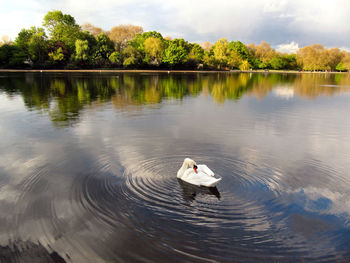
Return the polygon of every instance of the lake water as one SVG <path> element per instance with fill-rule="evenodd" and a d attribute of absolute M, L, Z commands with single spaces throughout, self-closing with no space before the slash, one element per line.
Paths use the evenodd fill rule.
<path fill-rule="evenodd" d="M 0 262 L 350 262 L 350 75 L 302 74 L 168 73 L 54 73 L 0 73 Z M 199 163 L 204 163 L 223 178 L 215 189 L 194 187 L 177 180 L 176 174 L 185 157 L 191 157 Z"/>

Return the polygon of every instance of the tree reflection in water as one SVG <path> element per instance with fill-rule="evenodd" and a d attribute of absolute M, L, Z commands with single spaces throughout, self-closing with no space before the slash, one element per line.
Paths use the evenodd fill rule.
<path fill-rule="evenodd" d="M 274 89 L 282 86 L 293 91 L 287 94 L 292 93 L 304 98 L 315 98 L 321 95 L 331 96 L 335 94 L 349 90 L 350 86 L 350 76 L 346 74 L 289 74 L 209 73 L 166 74 L 162 73 L 147 74 L 133 73 L 107 74 L 91 73 L 86 74 L 78 73 L 47 73 L 43 74 L 33 73 L 1 73 L 0 84 L 0 89 L 8 94 L 21 94 L 25 104 L 29 110 L 35 110 L 49 115 L 51 120 L 55 126 L 69 126 L 75 124 L 79 119 L 81 111 L 89 107 L 97 107 L 102 104 L 111 102 L 114 107 L 119 110 L 126 110 L 140 108 L 146 105 L 160 104 L 164 100 L 174 100 L 179 101 L 188 96 L 211 96 L 214 101 L 220 104 L 228 100 L 239 101 L 244 95 L 253 96 L 259 99 L 263 98 Z"/>

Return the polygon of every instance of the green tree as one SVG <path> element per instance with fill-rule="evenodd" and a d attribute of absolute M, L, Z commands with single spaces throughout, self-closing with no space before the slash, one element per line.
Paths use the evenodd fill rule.
<path fill-rule="evenodd" d="M 97 44 L 97 40 L 96 39 L 93 35 L 86 31 L 82 31 L 84 32 L 81 32 L 79 38 L 80 40 L 84 40 L 88 41 L 89 50 L 89 54 L 90 56 L 94 54 L 94 48 L 95 48 Z"/>
<path fill-rule="evenodd" d="M 15 40 L 14 44 L 22 49 L 27 55 L 29 58 L 29 52 L 28 50 L 29 42 L 33 34 L 33 30 L 29 29 L 22 29 L 18 34 Z"/>
<path fill-rule="evenodd" d="M 30 57 L 33 62 L 36 62 L 43 63 L 46 58 L 47 54 L 47 37 L 43 28 L 37 28 L 33 27 L 32 30 L 33 30 L 33 34 L 29 41 L 28 49 Z"/>
<path fill-rule="evenodd" d="M 285 60 L 281 56 L 277 55 L 278 56 L 273 57 L 269 62 L 271 68 L 275 70 L 285 69 L 287 66 L 287 64 Z"/>
<path fill-rule="evenodd" d="M 244 71 L 248 71 L 250 69 L 250 65 L 248 60 L 243 60 L 239 67 L 240 70 Z"/>
<path fill-rule="evenodd" d="M 188 64 L 193 67 L 197 67 L 198 65 L 199 64 L 203 62 L 204 53 L 204 49 L 198 44 L 196 43 L 188 45 L 190 46 L 190 50 L 187 57 L 187 64 Z"/>
<path fill-rule="evenodd" d="M 296 58 L 296 54 L 283 54 L 282 57 L 286 64 L 285 69 L 295 70 L 298 69 L 297 61 Z"/>
<path fill-rule="evenodd" d="M 259 61 L 258 68 L 261 69 L 268 69 L 269 67 L 269 63 L 261 61 L 260 59 Z"/>
<path fill-rule="evenodd" d="M 140 65 L 140 64 L 142 60 L 142 56 L 140 52 L 133 46 L 129 45 L 122 51 L 123 62 L 123 66 L 128 67 L 134 67 Z"/>
<path fill-rule="evenodd" d="M 10 68 L 22 68 L 26 65 L 24 63 L 27 58 L 27 54 L 19 47 L 15 45 L 3 44 L 5 45 L 0 46 L 0 67 L 5 68 L 9 67 Z"/>
<path fill-rule="evenodd" d="M 54 65 L 58 65 L 62 66 L 63 65 L 68 61 L 70 53 L 69 52 L 68 48 L 63 42 L 50 40 L 48 42 L 48 54 L 49 62 Z"/>
<path fill-rule="evenodd" d="M 342 71 L 350 71 L 350 52 L 345 52 L 343 57 L 341 61 L 336 67 L 337 70 Z"/>
<path fill-rule="evenodd" d="M 205 68 L 212 69 L 218 68 L 217 67 L 217 62 L 214 57 L 211 53 L 206 51 L 204 54 L 203 59 L 203 63 Z"/>
<path fill-rule="evenodd" d="M 118 66 L 121 64 L 121 54 L 118 52 L 117 51 L 113 52 L 109 57 L 109 60 L 113 65 Z"/>
<path fill-rule="evenodd" d="M 51 63 L 56 65 L 63 64 L 63 63 L 65 59 L 64 53 L 62 47 L 59 47 L 58 49 L 49 53 L 48 55 L 50 59 Z"/>
<path fill-rule="evenodd" d="M 229 53 L 227 60 L 227 63 L 230 68 L 237 69 L 239 68 L 242 62 L 242 59 L 238 52 L 234 51 L 236 50 L 231 50 Z"/>
<path fill-rule="evenodd" d="M 81 40 L 77 39 L 75 43 L 75 48 L 76 52 L 75 59 L 80 62 L 84 62 L 88 60 L 89 51 L 89 47 L 88 42 L 87 40 Z"/>
<path fill-rule="evenodd" d="M 151 38 L 149 37 L 156 38 L 163 40 L 163 39 L 162 35 L 158 32 L 154 31 L 148 31 L 150 32 L 145 32 L 141 34 L 136 34 L 135 38 L 130 41 L 130 45 L 131 45 L 137 49 L 142 53 L 146 52 L 145 51 L 144 42 L 145 44 L 146 39 Z"/>
<path fill-rule="evenodd" d="M 189 46 L 187 42 L 182 39 L 175 39 L 168 42 L 168 47 L 164 50 L 163 57 L 163 62 L 169 66 L 172 67 L 183 64 L 186 62 L 188 53 L 189 51 Z"/>
<path fill-rule="evenodd" d="M 145 42 L 148 38 L 152 38 L 159 39 L 163 42 L 162 46 L 164 49 L 167 45 L 167 43 L 159 32 L 153 31 L 148 31 L 150 32 L 145 32 L 141 34 L 136 34 L 135 38 L 130 41 L 129 44 L 138 50 L 141 55 L 143 64 L 148 64 L 152 61 L 150 61 L 150 57 L 146 55 L 145 46 Z"/>
<path fill-rule="evenodd" d="M 109 57 L 114 51 L 114 45 L 113 43 L 105 33 L 101 33 L 103 34 L 99 34 L 96 39 L 97 42 L 95 48 L 95 59 L 98 64 L 101 65 L 106 64 L 104 63 L 109 62 Z"/>
<path fill-rule="evenodd" d="M 336 66 L 336 70 L 339 71 L 346 71 L 349 70 L 345 67 L 344 63 L 341 62 Z"/>
<path fill-rule="evenodd" d="M 30 58 L 35 64 L 36 62 L 43 63 L 47 56 L 47 37 L 43 28 L 32 27 L 29 29 L 22 29 L 15 40 L 15 45 L 16 45 L 23 50 L 23 52 L 28 56 L 26 57 Z"/>
<path fill-rule="evenodd" d="M 244 60 L 249 60 L 250 58 L 249 51 L 247 47 L 247 46 L 240 41 L 231 41 L 229 44 L 229 48 L 232 50 L 237 52 L 243 61 Z"/>
<path fill-rule="evenodd" d="M 48 31 L 51 39 L 55 41 L 62 41 L 69 49 L 71 53 L 74 49 L 75 45 L 75 41 L 80 37 L 80 26 L 76 24 L 74 17 L 68 14 L 64 14 L 60 11 L 55 10 L 47 13 L 44 18 L 43 25 Z"/>
<path fill-rule="evenodd" d="M 228 66 L 228 61 L 231 51 L 229 45 L 229 44 L 226 38 L 222 38 L 215 43 L 213 47 L 213 56 L 216 61 L 219 68 L 224 68 Z"/>
<path fill-rule="evenodd" d="M 159 65 L 161 62 L 164 49 L 164 45 L 162 40 L 160 38 L 150 37 L 146 39 L 144 43 L 145 55 L 145 60 L 148 61 L 149 64 L 155 65 Z"/>

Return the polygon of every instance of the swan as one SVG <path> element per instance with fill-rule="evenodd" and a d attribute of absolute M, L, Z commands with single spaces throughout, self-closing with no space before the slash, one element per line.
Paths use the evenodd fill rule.
<path fill-rule="evenodd" d="M 216 178 L 214 172 L 209 169 L 206 165 L 202 164 L 201 165 L 197 165 L 195 161 L 189 158 L 185 158 L 183 164 L 177 173 L 177 178 L 178 178 L 188 183 L 199 186 L 212 187 L 214 187 L 220 180 L 221 182 L 221 178 Z"/>

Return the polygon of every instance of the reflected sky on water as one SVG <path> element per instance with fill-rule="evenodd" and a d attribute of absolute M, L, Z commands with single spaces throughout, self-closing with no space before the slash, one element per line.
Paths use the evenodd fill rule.
<path fill-rule="evenodd" d="M 350 121 L 347 117 L 350 107 L 350 76 L 345 74 L 258 74 L 206 73 L 82 74 L 0 73 L 0 149 L 0 262 L 17 261 L 30 262 L 30 256 L 39 254 L 48 262 L 146 262 L 150 261 L 189 262 L 344 262 L 350 261 L 350 200 L 348 196 L 350 189 Z M 223 178 L 215 189 L 194 187 L 178 181 L 175 175 L 185 157 L 191 157 L 199 163 L 204 163 Z"/>

